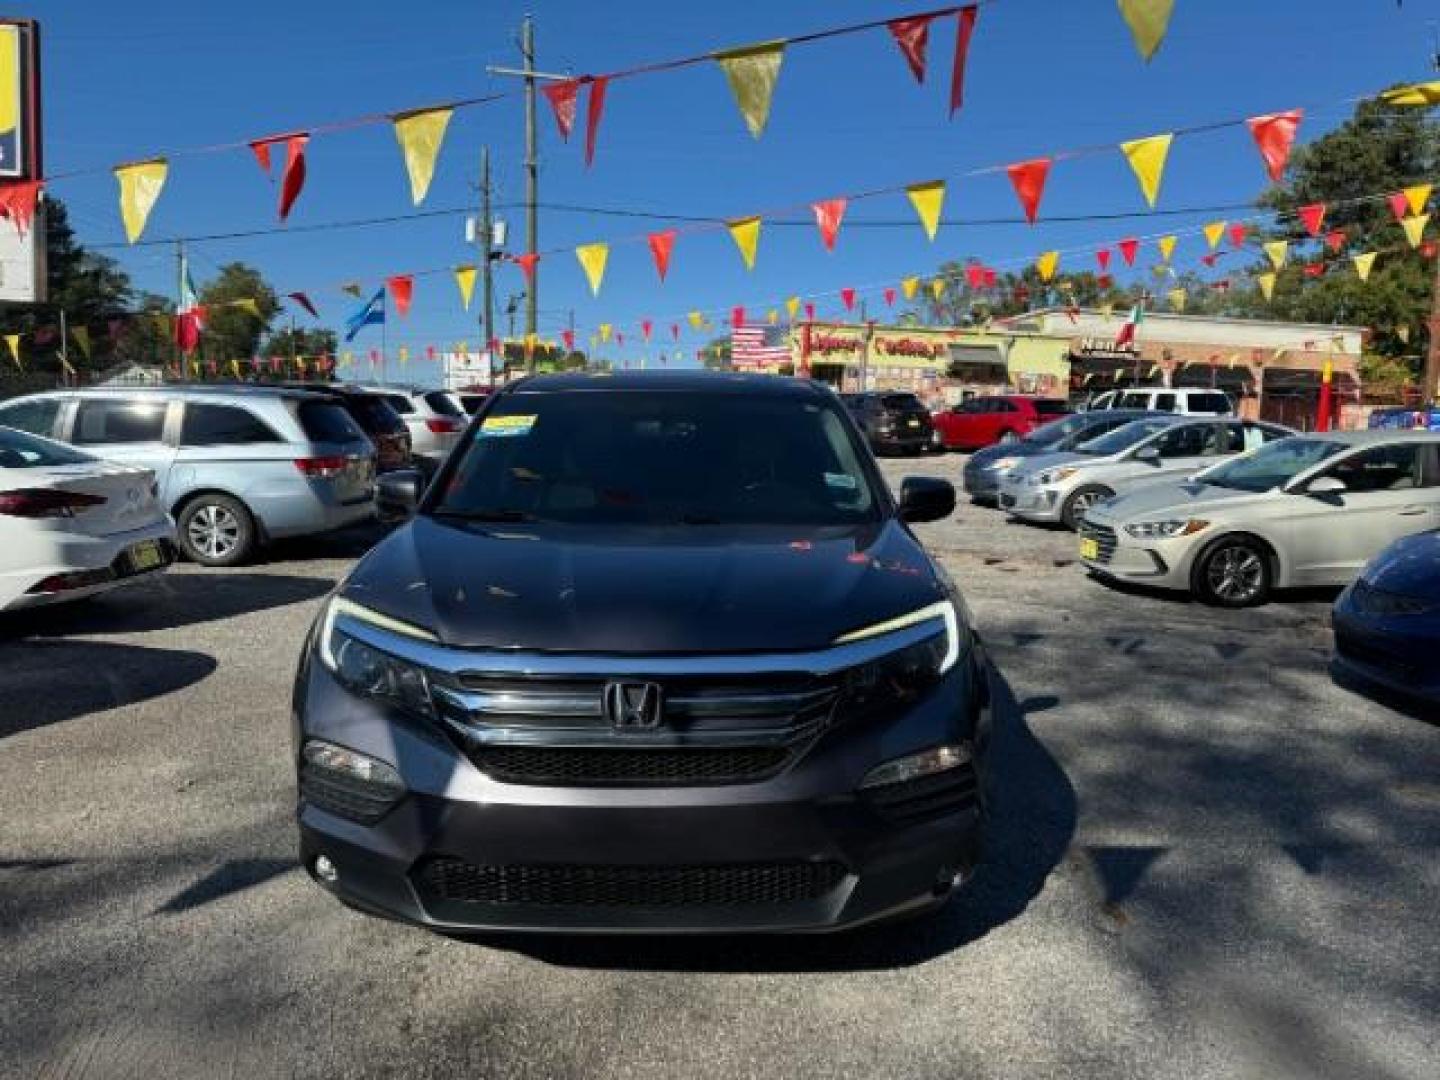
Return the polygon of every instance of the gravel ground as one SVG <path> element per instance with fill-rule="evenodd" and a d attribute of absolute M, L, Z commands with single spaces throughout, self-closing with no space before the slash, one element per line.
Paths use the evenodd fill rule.
<path fill-rule="evenodd" d="M 183 568 L 87 606 L 0 621 L 0 1074 L 19 1077 L 403 1076 L 558 1077 L 1079 1077 L 1432 1078 L 1440 1074 L 1440 939 L 1433 916 L 1440 882 L 1440 725 L 1338 688 L 1327 676 L 1329 597 L 1307 595 L 1241 614 L 1104 586 L 1080 572 L 1069 533 L 1008 524 L 997 513 L 964 505 L 952 520 L 919 529 L 959 582 L 990 644 L 1007 689 L 997 736 L 996 821 L 990 858 L 966 895 L 932 923 L 836 938 L 717 940 L 516 939 L 469 944 L 349 913 L 315 887 L 294 867 L 287 694 L 300 640 L 322 597 L 374 536 L 363 532 L 281 548 L 265 564 L 230 573 Z M 957 457 L 885 464 L 887 472 L 959 473 Z"/>

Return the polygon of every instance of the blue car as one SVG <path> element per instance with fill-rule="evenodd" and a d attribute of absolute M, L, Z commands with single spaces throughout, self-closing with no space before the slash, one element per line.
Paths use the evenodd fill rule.
<path fill-rule="evenodd" d="M 1391 545 L 1365 567 L 1358 579 L 1344 591 L 1335 604 L 1333 618 L 1336 643 L 1334 663 L 1336 674 L 1379 686 L 1422 704 L 1440 716 L 1440 580 L 1440 530 L 1410 536 Z"/>

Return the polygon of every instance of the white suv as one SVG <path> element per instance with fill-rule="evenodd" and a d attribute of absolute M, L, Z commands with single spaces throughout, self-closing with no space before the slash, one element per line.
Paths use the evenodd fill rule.
<path fill-rule="evenodd" d="M 1097 411 L 1111 409 L 1138 409 L 1173 413 L 1181 415 L 1214 416 L 1235 416 L 1234 404 L 1224 391 L 1209 389 L 1176 389 L 1156 387 L 1108 391 L 1098 396 L 1088 403 L 1085 411 Z"/>

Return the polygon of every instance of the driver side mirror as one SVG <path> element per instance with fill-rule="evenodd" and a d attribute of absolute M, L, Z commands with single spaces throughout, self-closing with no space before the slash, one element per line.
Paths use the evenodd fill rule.
<path fill-rule="evenodd" d="M 1332 498 L 1340 495 L 1348 490 L 1347 485 L 1341 480 L 1332 476 L 1322 476 L 1312 481 L 1306 488 L 1305 494 L 1322 498 Z"/>
<path fill-rule="evenodd" d="M 927 477 L 909 477 L 902 480 L 899 503 L 899 517 L 906 522 L 927 522 L 942 519 L 953 513 L 956 503 L 956 494 L 953 485 L 948 481 Z"/>
<path fill-rule="evenodd" d="M 1158 447 L 1152 444 L 1139 448 L 1134 455 L 1134 460 L 1148 464 L 1159 464 L 1161 457 Z"/>
<path fill-rule="evenodd" d="M 392 524 L 404 522 L 414 516 L 424 488 L 424 481 L 421 472 L 412 468 L 382 474 L 377 478 L 375 499 L 377 517 L 383 523 Z"/>

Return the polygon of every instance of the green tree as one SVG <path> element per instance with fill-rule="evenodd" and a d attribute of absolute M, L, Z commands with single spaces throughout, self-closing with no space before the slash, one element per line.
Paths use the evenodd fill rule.
<path fill-rule="evenodd" d="M 223 364 L 233 359 L 247 361 L 257 353 L 260 342 L 280 307 L 277 295 L 258 270 L 241 262 L 232 262 L 221 267 L 218 275 L 200 289 L 199 301 L 206 309 L 205 327 L 201 337 L 201 351 L 204 359 Z"/>
<path fill-rule="evenodd" d="M 264 357 L 277 356 L 288 358 L 292 356 L 312 357 L 322 355 L 334 356 L 338 348 L 338 336 L 335 331 L 325 328 L 295 328 L 287 327 L 270 334 L 258 352 Z"/>

